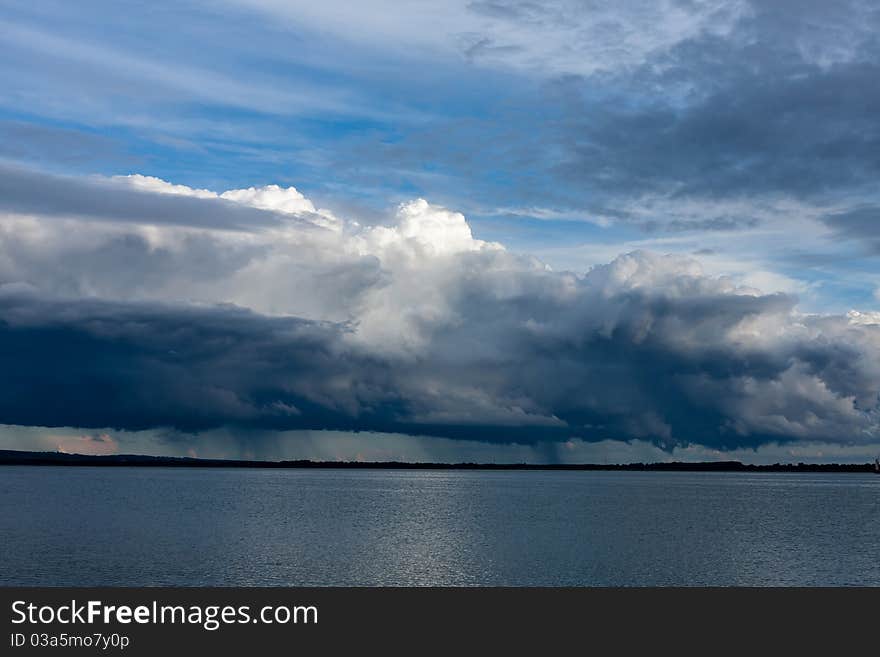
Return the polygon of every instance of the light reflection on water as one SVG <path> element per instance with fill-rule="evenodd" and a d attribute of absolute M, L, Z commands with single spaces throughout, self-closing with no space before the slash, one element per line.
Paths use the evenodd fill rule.
<path fill-rule="evenodd" d="M 815 585 L 880 584 L 880 477 L 868 474 L 414 471 L 291 470 L 115 468 L 45 468 L 0 466 L 0 585 Z"/>

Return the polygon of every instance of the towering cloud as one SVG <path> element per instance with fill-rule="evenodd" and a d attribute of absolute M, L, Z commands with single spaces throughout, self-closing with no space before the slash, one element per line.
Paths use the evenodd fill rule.
<path fill-rule="evenodd" d="M 319 209 L 293 188 L 268 187 L 213 193 L 146 178 L 65 178 L 5 168 L 0 212 L 0 424 L 137 429 L 168 427 L 191 431 L 223 426 L 240 428 L 370 430 L 471 439 L 524 442 L 639 438 L 662 445 L 755 446 L 769 441 L 816 440 L 849 443 L 877 440 L 880 381 L 880 326 L 872 314 L 810 315 L 799 312 L 794 298 L 737 286 L 729 279 L 706 276 L 694 260 L 645 252 L 631 252 L 584 274 L 553 271 L 538 260 L 474 238 L 463 215 L 419 200 L 404 203 L 385 225 L 363 225 Z"/>

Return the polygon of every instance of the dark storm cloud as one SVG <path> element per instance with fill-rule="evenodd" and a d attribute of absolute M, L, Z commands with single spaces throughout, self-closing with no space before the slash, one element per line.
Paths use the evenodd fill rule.
<path fill-rule="evenodd" d="M 243 429 L 323 429 L 394 432 L 488 441 L 532 443 L 570 439 L 644 439 L 666 447 L 690 442 L 719 447 L 738 447 L 803 438 L 859 442 L 875 427 L 880 376 L 872 350 L 878 327 L 851 327 L 842 319 L 798 320 L 810 329 L 800 334 L 789 316 L 795 300 L 782 295 L 752 296 L 726 294 L 688 276 L 668 281 L 666 291 L 631 289 L 608 293 L 607 280 L 646 256 L 600 268 L 578 282 L 573 297 L 560 296 L 556 275 L 512 274 L 517 294 L 499 296 L 495 276 L 480 254 L 460 264 L 472 270 L 467 286 L 455 293 L 456 325 L 431 328 L 430 348 L 416 356 L 380 352 L 352 338 L 353 326 L 264 316 L 232 307 L 187 307 L 83 301 L 40 300 L 29 293 L 9 292 L 0 296 L 0 423 L 49 426 L 107 427 L 132 430 L 166 427 L 192 432 L 221 426 Z M 753 319 L 786 333 L 786 338 L 770 343 L 731 338 L 731 332 Z"/>
<path fill-rule="evenodd" d="M 173 194 L 158 194 L 140 190 L 113 180 L 102 178 L 85 179 L 44 173 L 8 165 L 0 164 L 0 212 L 68 218 L 86 217 L 95 221 L 102 221 L 176 225 L 192 227 L 231 230 L 249 230 L 277 225 L 285 219 L 279 214 L 217 198 L 198 198 Z"/>
<path fill-rule="evenodd" d="M 319 427 L 332 422 L 333 414 L 359 408 L 348 372 L 360 370 L 359 386 L 370 386 L 369 368 L 363 361 L 359 364 L 339 345 L 340 326 L 290 319 L 270 319 L 233 307 L 195 308 L 156 305 L 119 304 L 97 301 L 42 301 L 25 294 L 9 294 L 0 299 L 0 344 L 4 364 L 0 397 L 0 414 L 14 424 L 91 427 L 101 425 L 130 429 L 168 426 L 188 431 L 224 425 L 267 427 Z"/>

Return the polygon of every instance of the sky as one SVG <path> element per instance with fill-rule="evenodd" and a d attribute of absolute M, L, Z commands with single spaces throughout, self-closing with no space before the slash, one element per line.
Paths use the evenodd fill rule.
<path fill-rule="evenodd" d="M 399 1 L 232 0 L 160 2 L 0 2 L 0 448 L 274 459 L 583 462 L 736 459 L 749 462 L 870 460 L 880 451 L 880 154 L 880 8 L 873 2 L 702 0 Z"/>

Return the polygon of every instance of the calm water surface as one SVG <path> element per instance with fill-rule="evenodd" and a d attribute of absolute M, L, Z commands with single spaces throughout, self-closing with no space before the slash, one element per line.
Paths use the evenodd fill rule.
<path fill-rule="evenodd" d="M 880 477 L 867 474 L 391 471 L 0 467 L 0 585 L 862 585 L 880 585 Z"/>

